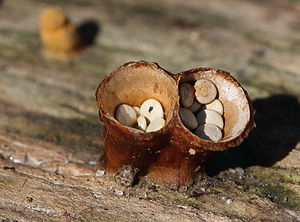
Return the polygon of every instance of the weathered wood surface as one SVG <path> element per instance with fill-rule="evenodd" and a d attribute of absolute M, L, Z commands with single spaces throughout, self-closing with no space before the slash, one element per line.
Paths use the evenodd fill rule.
<path fill-rule="evenodd" d="M 300 221 L 300 62 L 300 4 L 299 0 L 241 1 L 236 0 L 224 1 L 181 1 L 177 0 L 149 1 L 120 0 L 59 1 L 77 24 L 91 19 L 98 23 L 100 28 L 96 43 L 81 57 L 70 63 L 45 60 L 41 55 L 38 34 L 38 18 L 42 9 L 53 3 L 49 0 L 5 0 L 0 7 L 0 219 L 6 221 L 220 221 Z M 95 89 L 104 76 L 120 65 L 128 61 L 141 59 L 158 62 L 169 71 L 177 72 L 196 67 L 212 66 L 230 71 L 246 88 L 255 104 L 257 127 L 240 147 L 214 155 L 208 164 L 207 171 L 211 177 L 199 181 L 191 188 L 183 188 L 178 191 L 170 190 L 151 184 L 140 184 L 132 188 L 124 188 L 116 184 L 108 175 L 95 176 L 95 164 L 102 152 L 101 125 L 98 119 L 94 95 Z"/>

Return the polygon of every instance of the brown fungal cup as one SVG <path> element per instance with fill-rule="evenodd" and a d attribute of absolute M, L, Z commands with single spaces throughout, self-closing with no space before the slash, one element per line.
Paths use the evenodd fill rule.
<path fill-rule="evenodd" d="M 97 90 L 96 97 L 99 108 L 100 119 L 104 122 L 106 129 L 104 135 L 105 152 L 104 157 L 104 166 L 109 173 L 117 173 L 125 164 L 138 168 L 141 176 L 145 176 L 156 182 L 175 187 L 189 184 L 204 171 L 204 163 L 212 152 L 226 149 L 240 144 L 254 126 L 253 118 L 254 112 L 249 98 L 246 92 L 234 78 L 228 73 L 217 69 L 205 68 L 194 69 L 173 75 L 164 70 L 155 63 L 133 62 L 125 64 L 105 78 Z M 186 82 L 193 84 L 200 79 L 207 79 L 214 83 L 218 90 L 217 98 L 221 101 L 224 107 L 224 126 L 222 139 L 218 142 L 201 139 L 183 125 L 179 113 L 179 85 Z M 166 125 L 159 131 L 147 133 L 131 128 L 122 125 L 114 119 L 114 111 L 117 106 L 124 103 L 134 106 L 138 106 L 145 100 L 150 98 L 158 99 L 163 106 L 165 113 Z"/>
<path fill-rule="evenodd" d="M 176 87 L 176 83 L 174 79 L 155 63 L 139 62 L 131 62 L 125 64 L 105 78 L 97 90 L 96 97 L 99 108 L 99 112 L 100 118 L 105 125 L 106 129 L 104 135 L 104 144 L 105 148 L 104 159 L 104 166 L 108 172 L 115 173 L 124 165 L 129 165 L 139 169 L 140 176 L 147 174 L 149 167 L 155 160 L 159 154 L 161 149 L 169 143 L 169 139 L 174 119 L 173 114 L 177 104 L 176 100 L 178 97 Z M 114 117 L 114 113 L 117 106 L 124 103 L 133 106 L 138 106 L 146 100 L 151 98 L 158 100 L 162 105 L 164 109 L 166 124 L 161 130 L 154 132 L 147 133 L 133 128 L 121 125 Z"/>

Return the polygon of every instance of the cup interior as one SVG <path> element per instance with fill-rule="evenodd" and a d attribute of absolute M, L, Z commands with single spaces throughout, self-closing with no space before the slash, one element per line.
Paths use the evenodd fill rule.
<path fill-rule="evenodd" d="M 165 114 L 166 123 L 168 123 L 172 118 L 175 105 L 178 98 L 178 93 L 176 89 L 176 83 L 174 79 L 155 64 L 151 63 L 144 64 L 136 63 L 123 66 L 111 74 L 105 81 L 106 81 L 101 90 L 99 90 L 97 97 L 99 96 L 104 110 L 112 117 L 114 117 L 116 108 L 121 104 L 127 104 L 131 106 L 140 106 L 146 99 L 156 99 L 162 104 Z"/>
<path fill-rule="evenodd" d="M 197 70 L 189 72 L 183 74 L 179 82 L 179 86 L 182 83 L 187 82 L 193 85 L 197 80 L 202 79 L 207 79 L 214 83 L 217 88 L 218 92 L 217 98 L 221 101 L 224 107 L 224 112 L 223 116 L 224 124 L 223 133 L 223 137 L 220 142 L 226 142 L 234 139 L 242 134 L 250 120 L 250 109 L 248 100 L 247 96 L 245 92 L 235 80 L 227 73 L 221 71 L 209 69 L 205 70 Z"/>

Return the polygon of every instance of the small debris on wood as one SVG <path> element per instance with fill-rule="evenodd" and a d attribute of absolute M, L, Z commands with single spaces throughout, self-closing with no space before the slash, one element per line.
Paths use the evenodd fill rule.
<path fill-rule="evenodd" d="M 97 170 L 95 174 L 96 177 L 101 177 L 105 175 L 107 173 L 103 170 Z"/>
<path fill-rule="evenodd" d="M 15 171 L 15 167 L 7 166 L 3 166 L 3 169 L 6 170 L 11 170 Z"/>
<path fill-rule="evenodd" d="M 134 186 L 132 185 L 136 182 L 136 178 L 138 171 L 139 173 L 139 169 L 128 165 L 124 165 L 118 173 L 114 174 L 114 178 L 116 182 L 123 186 L 127 187 Z"/>

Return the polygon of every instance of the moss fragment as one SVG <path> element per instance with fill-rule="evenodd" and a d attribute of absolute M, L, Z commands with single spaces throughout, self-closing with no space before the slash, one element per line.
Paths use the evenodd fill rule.
<path fill-rule="evenodd" d="M 299 195 L 292 190 L 278 183 L 261 183 L 259 187 L 259 192 L 258 194 L 262 197 L 266 197 L 273 202 L 285 207 L 292 208 L 292 209 L 296 208 L 300 208 L 300 199 Z"/>
<path fill-rule="evenodd" d="M 292 209 L 300 209 L 300 203 L 299 180 L 299 176 L 295 175 L 292 176 L 284 171 L 279 170 L 281 169 L 266 168 L 262 168 L 254 167 L 250 170 L 259 181 L 257 188 L 257 193 L 260 197 L 267 198 L 271 201 L 281 206 L 286 207 Z"/>

